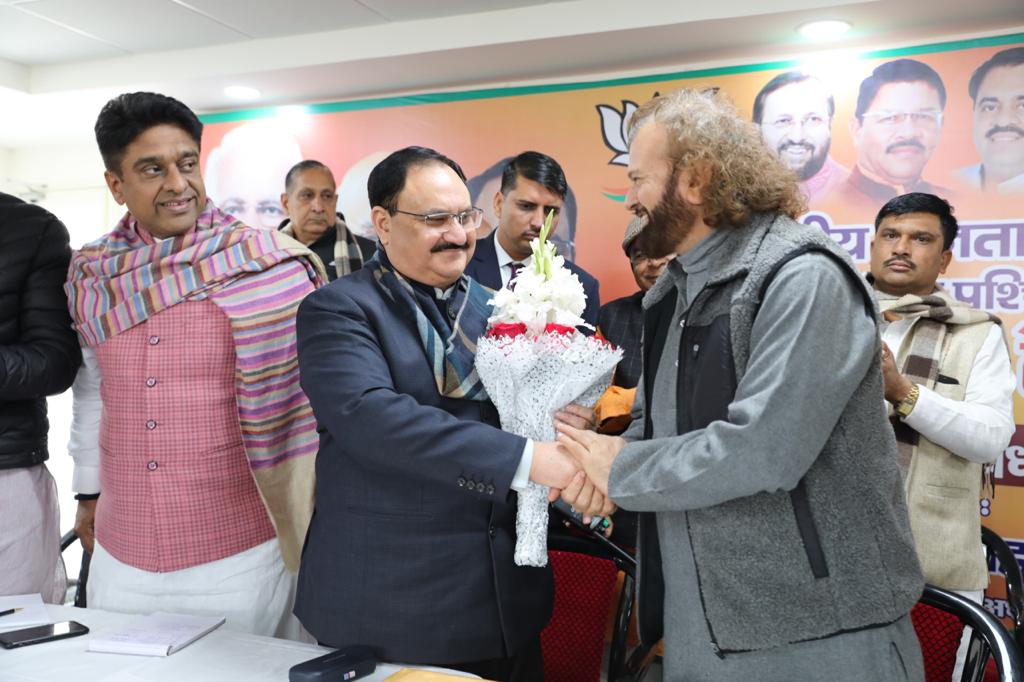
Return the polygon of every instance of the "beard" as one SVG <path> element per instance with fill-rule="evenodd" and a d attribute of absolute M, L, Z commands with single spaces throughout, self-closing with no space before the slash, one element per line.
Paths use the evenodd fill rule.
<path fill-rule="evenodd" d="M 679 245 L 692 231 L 697 221 L 697 212 L 680 197 L 677 190 L 678 170 L 673 171 L 656 206 L 650 210 L 643 207 L 638 214 L 647 219 L 647 223 L 637 236 L 637 244 L 641 252 L 653 258 L 659 258 L 676 251 Z"/>
<path fill-rule="evenodd" d="M 797 175 L 800 182 L 808 180 L 818 173 L 824 165 L 827 159 L 830 149 L 830 144 L 831 140 L 829 138 L 822 147 L 816 150 L 811 143 L 786 141 L 776 149 L 781 158 L 786 148 L 793 146 L 803 146 L 809 149 L 812 155 L 808 159 L 801 167 L 790 167 Z"/>

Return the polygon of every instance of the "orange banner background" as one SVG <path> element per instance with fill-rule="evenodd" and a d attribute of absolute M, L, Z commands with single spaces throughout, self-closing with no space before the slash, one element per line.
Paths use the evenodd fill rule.
<path fill-rule="evenodd" d="M 609 81 L 475 91 L 207 115 L 203 162 L 231 131 L 247 125 L 273 126 L 296 139 L 303 158 L 316 158 L 332 168 L 343 194 L 365 195 L 365 167 L 361 186 L 346 187 L 345 174 L 361 160 L 412 144 L 433 147 L 457 160 L 471 178 L 502 159 L 531 148 L 549 154 L 563 165 L 579 211 L 576 220 L 576 262 L 600 279 L 602 302 L 631 293 L 637 288 L 619 244 L 629 218 L 621 199 L 627 186 L 625 166 L 609 163 L 622 149 L 622 140 L 605 141 L 599 104 L 623 112 L 624 102 L 643 103 L 656 93 L 683 87 L 717 86 L 730 95 L 742 115 L 749 118 L 755 95 L 768 80 L 785 70 L 800 69 L 815 75 L 831 89 L 837 106 L 832 124 L 832 158 L 851 169 L 858 157 L 849 128 L 860 83 L 878 64 L 904 56 L 929 64 L 941 75 L 948 93 L 939 145 L 924 170 L 923 179 L 946 187 L 957 188 L 954 170 L 979 163 L 972 136 L 973 106 L 966 87 L 973 70 L 998 51 L 1024 44 L 1024 34 L 847 56 L 818 55 L 804 61 L 754 65 Z M 999 290 L 1003 303 L 994 310 L 1004 321 L 1018 383 L 1014 414 L 1019 425 L 1024 420 L 1024 252 L 1024 194 L 1003 197 L 961 190 L 950 197 L 961 223 L 997 220 L 1009 246 L 1001 258 L 955 257 L 946 277 L 956 279 L 982 278 L 991 268 L 1005 267 L 1007 280 Z M 984 521 L 1024 553 L 1024 430 L 1019 426 L 1016 438 L 996 467 L 997 494 L 980 506 Z M 833 227 L 868 226 L 880 206 L 865 205 L 847 206 L 827 202 L 810 208 L 827 216 Z M 339 206 L 351 224 L 357 221 L 343 201 Z M 476 201 L 483 209 L 492 201 L 489 195 Z M 277 191 L 283 190 L 283 174 L 277 175 Z"/>

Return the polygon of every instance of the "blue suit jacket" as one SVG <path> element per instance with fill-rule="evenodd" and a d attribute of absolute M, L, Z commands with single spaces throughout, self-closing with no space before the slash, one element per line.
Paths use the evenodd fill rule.
<path fill-rule="evenodd" d="M 361 644 L 373 647 L 384 660 L 440 664 L 492 658 L 516 652 L 525 641 L 538 635 L 549 619 L 553 602 L 551 570 L 514 566 L 515 494 L 509 488 L 526 440 L 497 429 L 497 415 L 491 403 L 445 398 L 438 391 L 411 312 L 386 298 L 370 270 L 362 269 L 309 295 L 298 309 L 297 328 L 301 383 L 316 415 L 320 435 L 314 513 L 302 555 L 295 613 L 317 640 L 333 646 Z"/>
<path fill-rule="evenodd" d="M 494 241 L 496 232 L 492 231 L 488 236 L 477 241 L 474 255 L 464 273 L 482 284 L 496 290 L 502 288 L 502 281 Z M 566 266 L 577 275 L 582 283 L 586 297 L 586 307 L 582 316 L 587 323 L 597 327 L 600 307 L 599 290 L 599 283 L 595 278 L 572 262 L 566 261 Z"/>

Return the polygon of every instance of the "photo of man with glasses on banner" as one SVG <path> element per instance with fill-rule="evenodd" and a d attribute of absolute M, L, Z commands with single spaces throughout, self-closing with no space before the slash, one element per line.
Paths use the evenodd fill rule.
<path fill-rule="evenodd" d="M 928 65 L 912 59 L 899 59 L 881 64 L 860 85 L 854 117 L 850 122 L 850 130 L 858 155 L 857 163 L 847 181 L 837 189 L 836 195 L 847 205 L 881 205 L 893 197 L 910 192 L 925 192 L 949 198 L 950 190 L 924 180 L 922 174 L 940 140 L 947 94 L 940 75 Z"/>
<path fill-rule="evenodd" d="M 801 71 L 787 71 L 774 77 L 763 86 L 755 98 L 752 113 L 752 121 L 759 126 L 764 142 L 776 152 L 787 167 L 797 173 L 800 190 L 812 205 L 830 194 L 850 176 L 850 170 L 830 157 L 835 104 L 834 97 L 819 79 Z"/>

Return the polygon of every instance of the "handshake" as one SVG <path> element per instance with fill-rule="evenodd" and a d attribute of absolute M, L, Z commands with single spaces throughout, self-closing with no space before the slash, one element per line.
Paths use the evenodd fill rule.
<path fill-rule="evenodd" d="M 608 516 L 615 511 L 617 505 L 608 497 L 608 483 L 612 462 L 625 443 L 622 438 L 600 435 L 593 431 L 595 420 L 593 411 L 573 403 L 555 415 L 555 424 L 558 434 L 554 442 L 535 442 L 530 481 L 551 487 L 550 502 L 560 497 L 585 516 Z"/>

